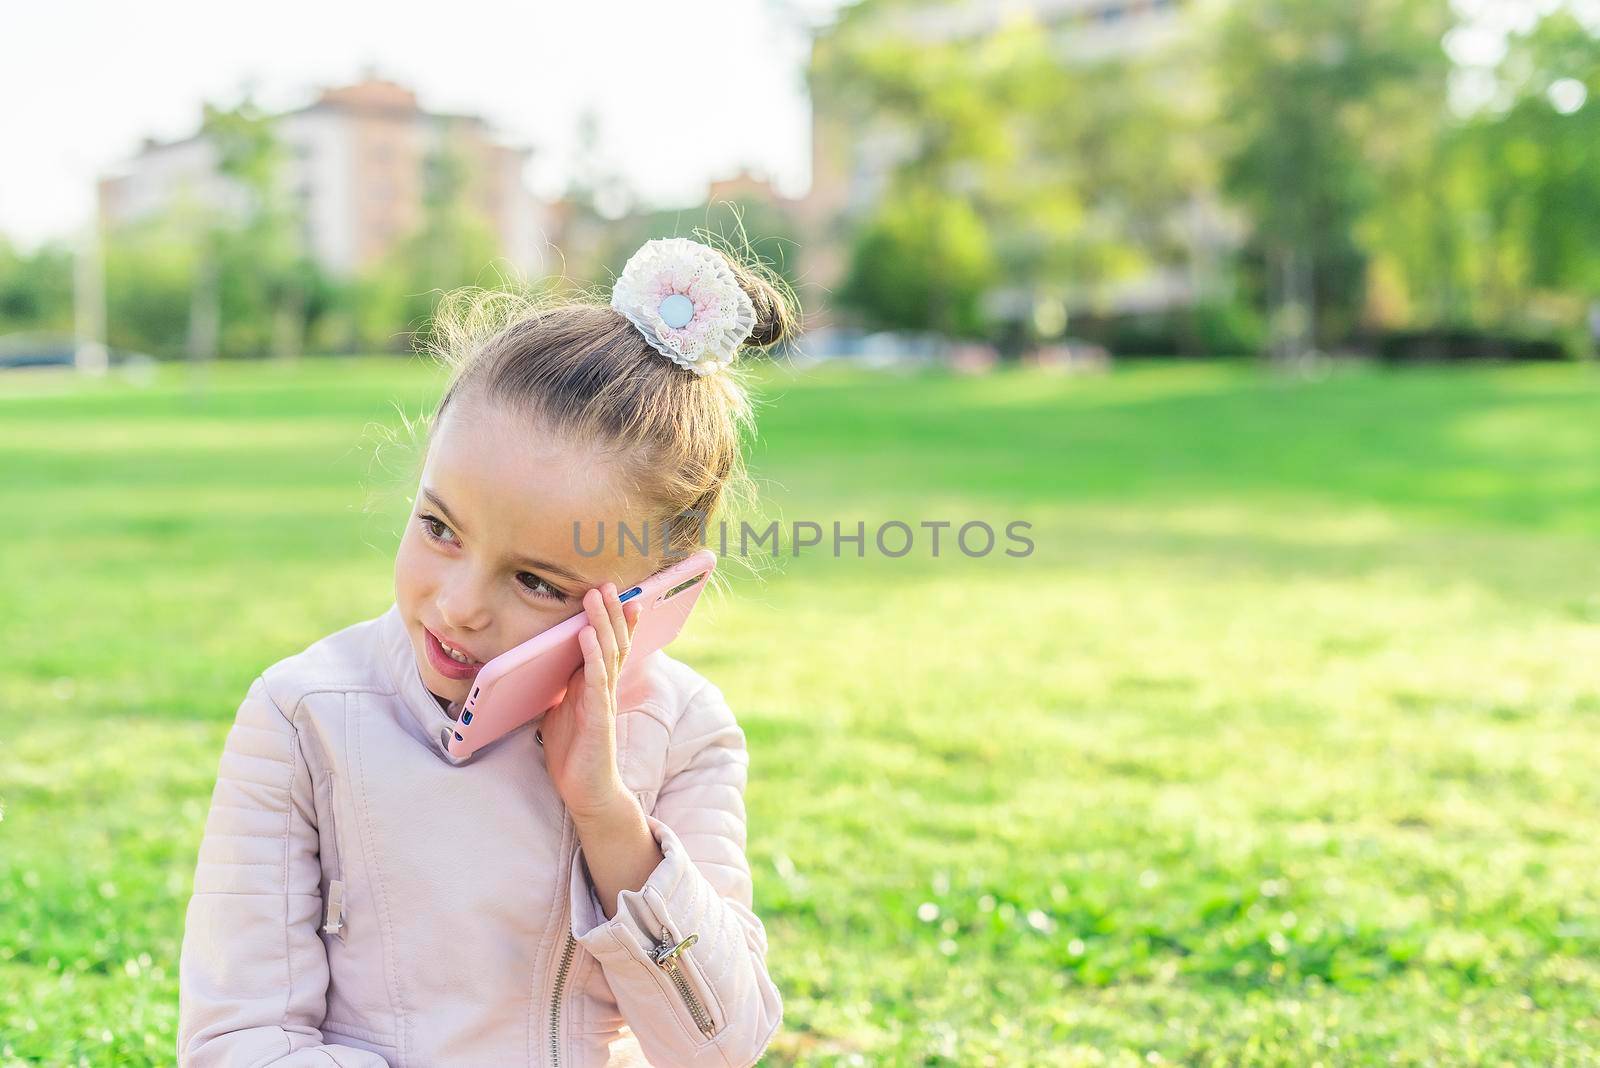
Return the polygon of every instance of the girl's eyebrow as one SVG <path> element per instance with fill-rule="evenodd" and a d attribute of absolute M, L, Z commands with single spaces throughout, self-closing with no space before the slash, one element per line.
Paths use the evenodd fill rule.
<path fill-rule="evenodd" d="M 587 579 L 560 565 L 529 556 L 518 557 L 518 562 L 526 564 L 540 570 L 557 574 L 575 583 L 588 587 L 589 583 Z M 431 488 L 423 487 L 420 492 L 433 505 L 457 528 L 464 530 L 464 526 L 451 512 L 446 504 Z"/>
<path fill-rule="evenodd" d="M 464 525 L 456 518 L 442 499 L 431 488 L 423 487 L 420 492 L 430 502 L 457 528 L 464 530 Z"/>

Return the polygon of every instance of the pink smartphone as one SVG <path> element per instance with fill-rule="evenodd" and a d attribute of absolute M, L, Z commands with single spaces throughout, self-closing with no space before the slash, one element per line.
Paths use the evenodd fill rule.
<path fill-rule="evenodd" d="M 487 662 L 478 673 L 446 748 L 453 756 L 468 756 L 560 704 L 571 676 L 584 661 L 578 635 L 587 623 L 587 613 L 581 611 Z M 620 692 L 626 685 L 631 668 L 649 654 L 669 644 L 681 630 L 715 566 L 716 553 L 704 547 L 677 564 L 654 575 L 618 596 L 623 603 L 639 598 L 642 604 L 618 686 Z"/>

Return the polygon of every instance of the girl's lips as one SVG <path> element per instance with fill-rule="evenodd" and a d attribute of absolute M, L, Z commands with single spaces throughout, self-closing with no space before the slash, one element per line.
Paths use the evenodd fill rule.
<path fill-rule="evenodd" d="M 433 633 L 424 627 L 425 637 L 425 645 L 430 663 L 434 670 L 444 677 L 459 680 L 470 680 L 484 667 L 482 663 L 464 664 L 453 659 L 446 653 Z"/>

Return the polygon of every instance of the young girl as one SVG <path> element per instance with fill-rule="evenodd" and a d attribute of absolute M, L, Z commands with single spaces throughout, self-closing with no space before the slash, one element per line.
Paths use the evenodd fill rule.
<path fill-rule="evenodd" d="M 618 693 L 638 602 L 618 603 L 621 591 L 695 550 L 708 517 L 738 474 L 748 399 L 729 368 L 742 346 L 769 347 L 791 329 L 791 308 L 755 271 L 701 243 L 676 238 L 643 245 L 615 283 L 610 308 L 580 303 L 531 310 L 484 339 L 457 330 L 445 352 L 455 371 L 434 415 L 413 513 L 395 557 L 395 604 L 266 669 L 249 688 L 227 740 L 200 850 L 180 958 L 179 1065 L 502 1066 L 746 1066 L 757 1062 L 781 1023 L 782 1001 L 766 969 L 766 930 L 753 912 L 743 795 L 748 765 L 744 736 L 718 687 L 661 651 L 633 663 Z M 482 664 L 580 610 L 584 659 L 559 707 L 464 759 L 446 751 L 452 725 Z M 671 535 L 616 541 L 617 524 Z"/>

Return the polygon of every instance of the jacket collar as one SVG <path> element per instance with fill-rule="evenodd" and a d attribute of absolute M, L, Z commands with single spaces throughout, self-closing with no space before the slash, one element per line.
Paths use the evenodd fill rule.
<path fill-rule="evenodd" d="M 396 602 L 379 619 L 379 631 L 382 656 L 398 696 L 429 746 L 441 759 L 455 766 L 470 763 L 476 755 L 461 757 L 450 753 L 447 748 L 454 722 L 440 706 L 437 700 L 427 688 L 420 672 L 406 626 Z"/>
<path fill-rule="evenodd" d="M 438 757 L 454 766 L 468 764 L 493 746 L 486 746 L 466 758 L 451 754 L 447 747 L 456 723 L 440 706 L 422 678 L 405 624 L 397 604 L 393 604 L 378 620 L 382 658 L 398 696 L 425 741 Z M 657 694 L 671 685 L 665 672 L 667 656 L 664 650 L 657 650 L 646 657 L 629 662 L 619 681 L 617 699 L 618 712 L 641 707 L 658 699 Z M 626 735 L 619 735 L 617 743 L 620 751 L 625 744 Z"/>

